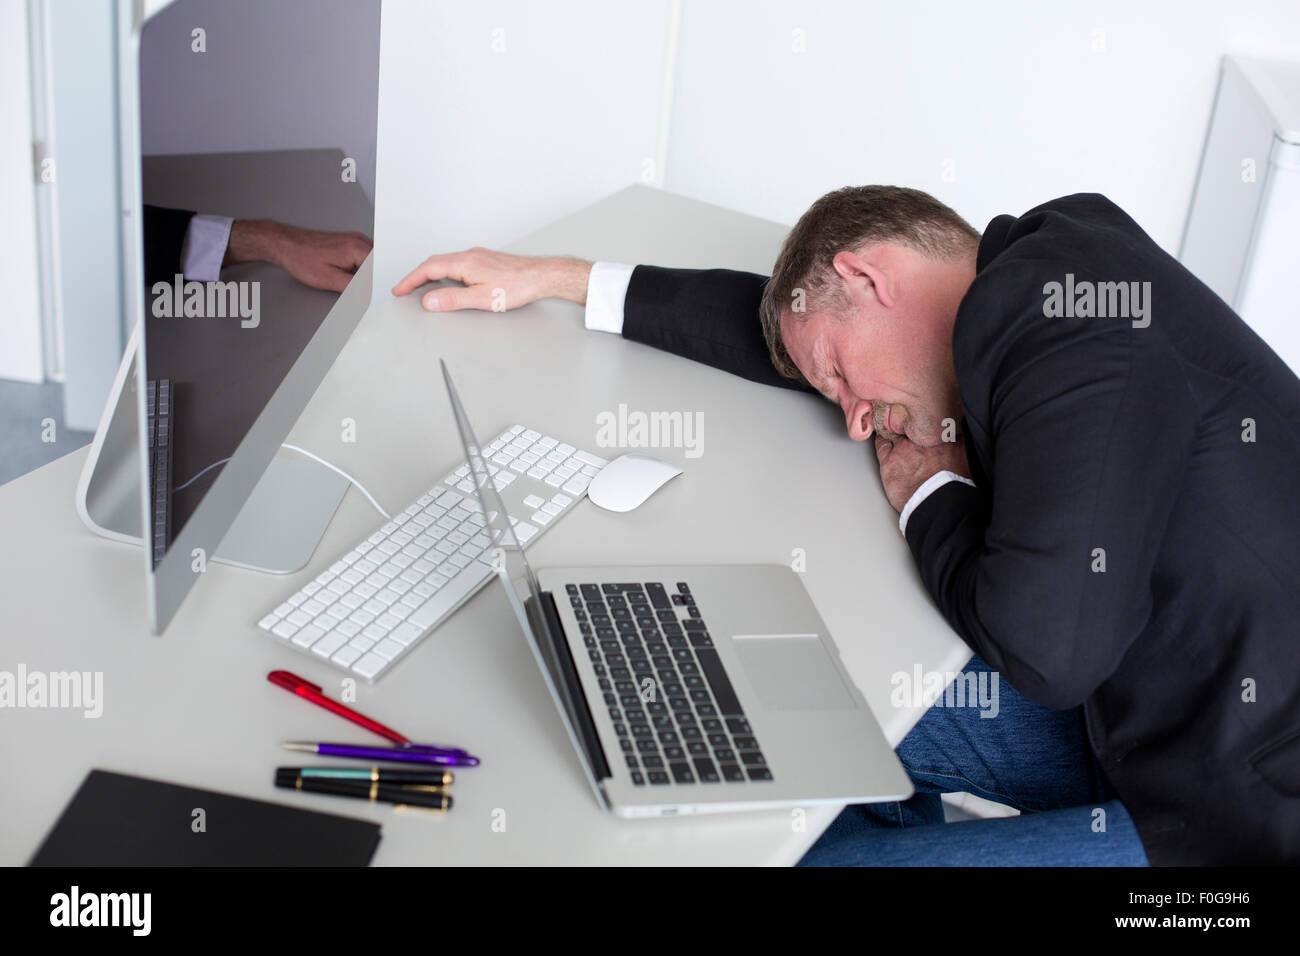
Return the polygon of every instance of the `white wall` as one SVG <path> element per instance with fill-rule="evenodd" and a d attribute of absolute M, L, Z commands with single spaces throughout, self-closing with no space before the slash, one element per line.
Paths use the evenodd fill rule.
<path fill-rule="evenodd" d="M 357 179 L 368 197 L 374 199 L 376 78 L 378 74 L 378 0 L 177 0 L 147 23 L 141 45 L 141 79 L 142 151 L 144 155 L 335 147 L 357 160 Z M 191 30 L 205 30 L 206 53 L 192 52 Z"/>
<path fill-rule="evenodd" d="M 1300 4 L 1292 0 L 1100 0 L 1084 5 L 1064 0 L 988 0 L 982 3 L 890 3 L 853 0 L 683 0 L 664 187 L 676 192 L 790 224 L 823 192 L 847 184 L 878 182 L 916 186 L 944 199 L 981 230 L 995 214 L 1015 213 L 1079 189 L 1104 192 L 1124 207 L 1169 251 L 1177 251 L 1205 136 L 1221 59 L 1227 53 L 1300 60 Z M 604 3 L 561 0 L 464 4 L 453 0 L 384 0 L 382 45 L 377 231 L 382 240 L 379 285 L 412 264 L 412 255 L 475 244 L 498 245 L 642 177 L 642 162 L 656 153 L 669 2 Z M 504 28 L 508 52 L 493 54 L 491 30 Z M 804 52 L 795 52 L 796 29 L 803 31 Z"/>
<path fill-rule="evenodd" d="M 386 290 L 424 255 L 474 245 L 501 245 L 642 178 L 643 162 L 656 156 L 664 42 L 669 8 L 667 0 L 610 3 L 599 0 L 560 0 L 463 3 L 456 0 L 386 0 L 383 7 L 376 212 L 376 288 Z"/>
<path fill-rule="evenodd" d="M 5 224 L 0 231 L 0 289 L 4 289 L 5 303 L 0 312 L 0 377 L 39 383 L 44 377 L 38 278 L 30 84 L 26 5 L 13 1 L 0 4 L 0 161 L 6 173 L 0 180 L 0 220 Z"/>
<path fill-rule="evenodd" d="M 113 4 L 53 0 L 47 5 L 53 126 L 53 157 L 56 162 L 58 293 L 63 329 L 66 428 L 92 430 L 97 426 L 126 343 L 120 298 L 122 262 L 120 240 L 121 223 L 118 193 L 117 91 L 115 75 L 116 45 L 116 11 Z"/>
<path fill-rule="evenodd" d="M 1292 0 L 1095 0 L 1089 3 L 1017 0 L 932 4 L 789 0 L 685 0 L 666 188 L 746 212 L 790 223 L 822 192 L 847 184 L 890 183 L 925 189 L 951 205 L 981 231 L 997 213 L 1020 213 L 1051 198 L 1077 191 L 1101 191 L 1120 204 L 1169 252 L 1178 249 L 1207 128 L 1222 55 L 1229 53 L 1300 60 L 1300 4 Z M 803 29 L 807 52 L 793 52 L 794 30 Z"/>

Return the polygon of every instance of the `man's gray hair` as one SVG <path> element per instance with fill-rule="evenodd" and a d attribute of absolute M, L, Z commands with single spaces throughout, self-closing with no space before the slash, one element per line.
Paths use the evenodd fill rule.
<path fill-rule="evenodd" d="M 923 191 L 897 186 L 869 185 L 840 188 L 821 197 L 804 213 L 785 240 L 761 299 L 760 313 L 762 329 L 773 365 L 781 375 L 807 384 L 780 338 L 781 313 L 792 306 L 797 290 L 802 290 L 803 308 L 821 307 L 840 308 L 845 304 L 832 262 L 837 253 L 887 242 L 905 245 L 935 260 L 949 261 L 973 254 L 981 235 L 948 206 Z"/>

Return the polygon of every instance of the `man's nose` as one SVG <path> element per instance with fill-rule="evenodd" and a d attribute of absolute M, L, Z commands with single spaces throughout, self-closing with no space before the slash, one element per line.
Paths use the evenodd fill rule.
<path fill-rule="evenodd" d="M 863 441 L 871 437 L 873 431 L 872 420 L 873 406 L 871 402 L 864 400 L 851 401 L 845 410 L 847 430 L 850 438 L 856 441 Z"/>

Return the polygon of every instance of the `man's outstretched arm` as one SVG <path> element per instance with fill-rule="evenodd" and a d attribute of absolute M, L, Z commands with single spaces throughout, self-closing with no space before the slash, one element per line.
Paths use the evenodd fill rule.
<path fill-rule="evenodd" d="M 393 288 L 394 295 L 407 295 L 426 282 L 450 279 L 463 283 L 463 288 L 445 287 L 426 292 L 420 301 L 428 311 L 487 310 L 502 299 L 507 310 L 547 297 L 565 299 L 587 307 L 587 328 L 621 332 L 625 337 L 769 385 L 801 389 L 802 385 L 779 375 L 771 363 L 759 321 L 759 304 L 767 277 L 730 270 L 691 270 L 638 266 L 634 269 L 567 258 L 525 257 L 479 248 L 429 257 Z"/>

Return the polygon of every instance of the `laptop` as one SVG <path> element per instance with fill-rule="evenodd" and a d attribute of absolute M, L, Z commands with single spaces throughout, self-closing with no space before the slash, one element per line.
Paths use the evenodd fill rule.
<path fill-rule="evenodd" d="M 465 455 L 492 541 L 490 557 L 600 805 L 618 816 L 639 817 L 907 799 L 914 789 L 859 691 L 848 676 L 824 624 L 795 572 L 784 565 L 734 565 L 531 568 L 513 531 L 515 523 L 491 478 L 497 469 L 485 460 L 446 365 L 441 366 Z"/>

